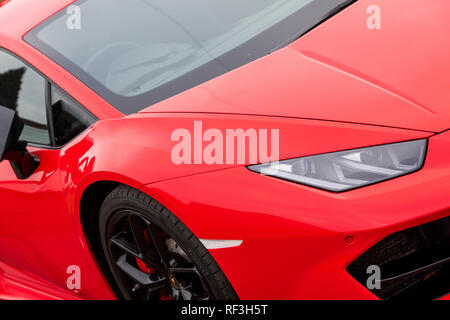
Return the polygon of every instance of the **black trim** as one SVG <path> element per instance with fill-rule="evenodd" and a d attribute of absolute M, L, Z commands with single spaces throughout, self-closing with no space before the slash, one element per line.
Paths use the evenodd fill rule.
<path fill-rule="evenodd" d="M 443 218 L 389 235 L 368 249 L 352 262 L 346 269 L 349 274 L 365 287 L 369 276 L 366 269 L 374 264 L 380 268 L 380 289 L 369 289 L 375 295 L 381 299 L 407 298 L 418 299 L 416 298 L 437 299 L 450 293 L 450 216 Z"/>
<path fill-rule="evenodd" d="M 50 136 L 50 141 L 52 146 L 56 146 L 54 134 L 54 125 L 53 120 L 51 114 L 51 104 L 52 106 L 51 99 L 51 85 L 49 81 L 46 81 L 45 86 L 45 103 L 47 119 L 48 128 Z"/>
<path fill-rule="evenodd" d="M 31 176 L 37 169 L 39 167 L 40 163 L 40 159 L 35 155 L 31 154 L 26 150 L 25 149 L 22 159 L 18 161 L 10 161 L 10 164 L 14 172 L 19 180 L 24 180 Z M 23 165 L 23 163 L 27 163 L 29 165 L 25 168 Z"/>
<path fill-rule="evenodd" d="M 53 110 L 55 102 L 53 100 L 53 94 L 54 90 L 58 90 L 60 95 L 64 98 L 68 100 L 76 107 L 89 118 L 89 126 L 87 127 L 78 134 L 73 137 L 66 142 L 61 145 L 65 146 L 97 122 L 97 118 L 92 115 L 91 113 L 85 112 L 79 103 L 58 86 L 50 85 L 49 92 L 49 106 L 48 111 L 52 119 L 51 123 L 52 127 L 52 140 L 54 140 L 53 145 L 57 147 L 57 140 L 55 136 L 53 117 Z"/>
<path fill-rule="evenodd" d="M 29 146 L 41 149 L 54 150 L 58 150 L 63 148 L 77 137 L 95 124 L 99 119 L 90 111 L 69 94 L 53 81 L 38 69 L 30 63 L 23 58 L 19 56 L 13 52 L 3 47 L 0 47 L 0 52 L 3 52 L 17 59 L 31 69 L 40 75 L 45 81 L 45 101 L 46 105 L 42 107 L 46 107 L 47 124 L 49 128 L 50 140 L 51 145 L 43 145 L 35 143 L 27 143 Z M 51 111 L 51 88 L 52 86 L 56 88 L 62 92 L 66 97 L 74 102 L 81 110 L 92 118 L 94 122 L 92 123 L 90 127 L 85 130 L 65 144 L 61 146 L 56 146 L 54 142 L 54 129 Z"/>

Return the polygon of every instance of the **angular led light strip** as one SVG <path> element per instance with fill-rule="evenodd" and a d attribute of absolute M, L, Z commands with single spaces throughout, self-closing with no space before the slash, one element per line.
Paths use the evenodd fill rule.
<path fill-rule="evenodd" d="M 242 246 L 243 240 L 212 240 L 200 239 L 201 243 L 209 250 L 220 249 L 236 247 Z"/>

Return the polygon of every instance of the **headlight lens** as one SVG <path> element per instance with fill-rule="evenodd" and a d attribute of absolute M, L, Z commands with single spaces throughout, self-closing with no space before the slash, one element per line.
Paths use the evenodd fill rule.
<path fill-rule="evenodd" d="M 427 139 L 418 140 L 350 150 L 305 157 L 257 165 L 247 167 L 252 171 L 267 175 L 334 192 L 341 192 L 365 186 L 411 173 L 421 169 L 425 160 L 427 144 Z"/>

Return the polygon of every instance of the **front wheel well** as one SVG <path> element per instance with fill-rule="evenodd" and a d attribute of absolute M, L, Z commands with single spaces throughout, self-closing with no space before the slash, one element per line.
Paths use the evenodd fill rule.
<path fill-rule="evenodd" d="M 104 275 L 109 281 L 111 276 L 108 271 L 106 259 L 101 248 L 101 242 L 99 232 L 99 215 L 101 207 L 104 201 L 111 192 L 122 183 L 111 181 L 98 181 L 89 186 L 83 193 L 80 203 L 80 220 L 82 229 L 90 250 L 93 254 L 98 265 L 103 272 Z"/>
<path fill-rule="evenodd" d="M 130 252 L 125 249 L 125 255 L 121 254 L 114 256 L 109 246 L 117 236 L 129 233 L 129 228 L 119 233 L 109 233 L 108 223 L 114 220 L 117 227 L 124 228 L 114 217 L 123 218 L 123 213 L 134 212 L 132 217 L 140 217 L 138 228 L 142 228 L 142 223 L 147 223 L 146 230 L 136 229 L 136 226 L 131 226 L 133 237 L 137 239 L 135 235 L 142 231 L 141 237 L 152 243 L 146 247 L 150 250 L 162 251 L 158 249 L 158 243 L 166 246 L 167 253 L 171 252 L 171 260 L 167 260 L 159 253 L 160 259 L 166 267 L 166 281 L 169 286 L 167 275 L 172 275 L 172 269 L 184 268 L 185 264 L 174 266 L 166 261 L 173 261 L 177 264 L 175 255 L 181 255 L 176 251 L 170 251 L 168 239 L 173 241 L 186 257 L 186 262 L 204 285 L 200 287 L 211 297 L 222 299 L 238 299 L 238 296 L 215 260 L 197 237 L 172 213 L 154 199 L 133 187 L 110 181 L 101 181 L 90 185 L 84 192 L 80 201 L 80 217 L 83 231 L 91 251 L 106 280 L 118 298 L 128 298 L 128 293 L 136 291 L 132 286 L 124 286 L 117 272 L 117 265 L 121 258 L 127 256 L 136 257 L 135 251 Z M 154 230 L 159 235 L 160 241 L 148 240 L 148 236 L 154 239 Z M 135 241 L 134 247 L 140 248 L 140 242 Z M 140 272 L 139 262 L 137 266 L 131 267 Z M 152 233 L 144 238 L 145 231 Z M 161 265 L 158 260 L 154 264 Z M 155 256 L 153 251 L 150 257 Z M 149 225 L 154 227 L 149 229 Z"/>
<path fill-rule="evenodd" d="M 80 217 L 82 229 L 89 244 L 94 247 L 99 244 L 98 227 L 99 223 L 98 222 L 100 209 L 107 196 L 116 188 L 120 185 L 120 183 L 111 181 L 100 181 L 92 184 L 83 192 L 80 203 Z"/>

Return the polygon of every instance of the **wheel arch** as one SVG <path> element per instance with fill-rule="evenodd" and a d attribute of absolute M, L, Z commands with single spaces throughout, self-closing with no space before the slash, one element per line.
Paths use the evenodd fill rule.
<path fill-rule="evenodd" d="M 81 226 L 86 243 L 87 243 L 92 256 L 110 287 L 118 298 L 123 298 L 111 271 L 102 248 L 99 229 L 100 229 L 100 215 L 102 206 L 110 194 L 116 189 L 120 187 L 128 187 L 142 193 L 146 194 L 153 199 L 148 193 L 140 190 L 128 184 L 116 181 L 106 180 L 96 181 L 86 187 L 80 196 L 79 207 L 79 215 Z M 233 287 L 229 282 L 222 270 L 215 260 L 212 254 L 210 257 L 221 273 L 229 286 L 229 290 L 238 298 L 237 294 Z M 155 198 L 158 205 L 164 208 Z M 182 222 L 177 225 L 184 225 Z M 212 265 L 211 261 L 207 266 Z M 203 246 L 201 243 L 199 243 L 202 248 Z M 190 231 L 186 225 L 186 229 Z M 203 249 L 208 252 L 206 248 Z"/>
<path fill-rule="evenodd" d="M 99 219 L 100 209 L 107 196 L 117 187 L 124 184 L 120 182 L 109 180 L 100 180 L 92 183 L 85 188 L 82 193 L 79 202 L 79 215 L 81 228 L 86 242 L 88 245 L 92 257 L 106 279 L 108 284 L 116 295 L 117 297 L 119 292 L 114 285 L 114 281 L 107 265 L 106 259 L 101 249 L 101 245 L 99 233 Z"/>
<path fill-rule="evenodd" d="M 87 242 L 94 247 L 98 244 L 98 220 L 100 209 L 106 197 L 117 187 L 123 183 L 112 181 L 97 181 L 88 186 L 82 193 L 79 206 L 80 220 L 82 229 Z"/>

